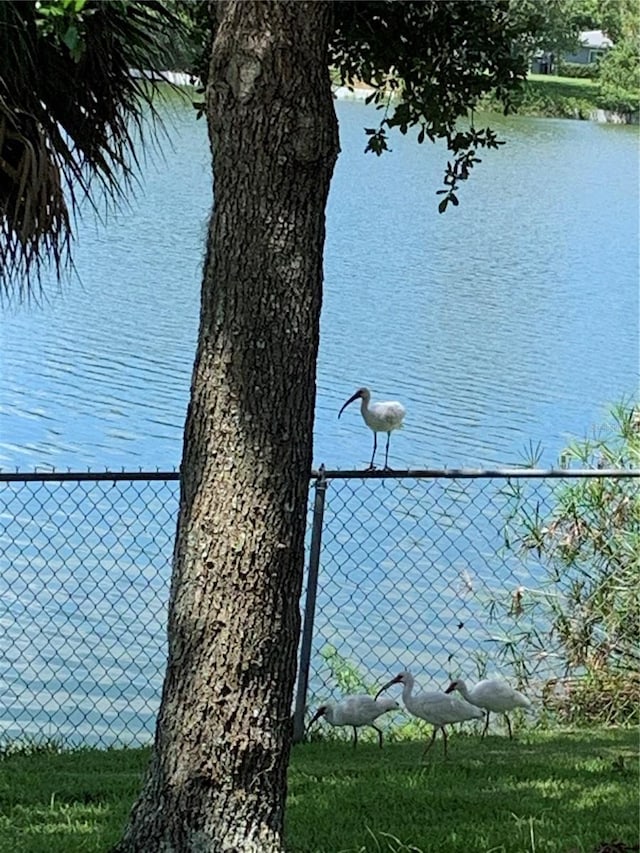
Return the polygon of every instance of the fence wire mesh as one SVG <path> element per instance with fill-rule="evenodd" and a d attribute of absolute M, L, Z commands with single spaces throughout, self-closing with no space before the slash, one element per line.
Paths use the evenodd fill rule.
<path fill-rule="evenodd" d="M 554 620 L 558 602 L 570 601 L 576 576 L 568 563 L 558 571 L 558 548 L 569 546 L 570 530 L 553 526 L 559 506 L 579 481 L 568 472 L 561 477 L 513 478 L 503 476 L 453 477 L 450 473 L 370 478 L 333 474 L 327 481 L 308 677 L 302 708 L 383 682 L 402 668 L 414 671 L 421 685 L 443 688 L 452 676 L 504 675 L 538 692 L 566 670 L 567 658 L 559 650 Z M 30 479 L 28 475 L 2 475 L 0 574 L 0 620 L 2 644 L 0 739 L 59 738 L 69 744 L 111 745 L 148 743 L 152 737 L 166 660 L 166 611 L 178 499 L 177 474 L 122 475 L 115 479 L 68 476 L 64 481 Z M 620 478 L 592 472 L 591 484 L 615 496 L 608 518 L 632 496 L 637 507 L 637 471 Z M 588 628 L 596 645 L 603 625 L 574 625 L 576 636 Z M 550 529 L 556 535 L 553 553 L 541 546 Z M 309 532 L 313 521 L 314 489 L 310 489 Z M 632 533 L 637 537 L 640 522 L 636 517 Z M 571 618 L 580 620 L 579 608 L 572 609 Z"/>
<path fill-rule="evenodd" d="M 0 600 L 3 651 L 0 681 L 3 700 L 0 730 L 5 739 L 32 737 L 58 738 L 72 744 L 148 743 L 152 735 L 166 659 L 166 607 L 179 484 L 165 480 L 93 480 L 54 482 L 18 482 L 2 482 Z"/>
<path fill-rule="evenodd" d="M 314 636 L 314 660 L 322 663 L 311 683 L 319 692 L 335 689 L 337 679 L 357 681 L 360 673 L 363 686 L 386 679 L 399 670 L 408 669 L 421 673 L 424 680 L 445 687 L 450 676 L 457 672 L 471 677 L 483 674 L 486 669 L 504 669 L 505 647 L 509 642 L 511 625 L 507 624 L 516 600 L 526 603 L 527 591 L 537 589 L 541 578 L 538 560 L 507 547 L 505 538 L 508 518 L 512 508 L 511 485 L 504 481 L 471 479 L 387 480 L 334 480 L 329 486 L 323 534 L 322 561 Z M 551 508 L 549 483 L 537 481 L 530 496 L 540 513 Z M 530 671 L 542 669 L 543 660 L 526 662 Z"/>

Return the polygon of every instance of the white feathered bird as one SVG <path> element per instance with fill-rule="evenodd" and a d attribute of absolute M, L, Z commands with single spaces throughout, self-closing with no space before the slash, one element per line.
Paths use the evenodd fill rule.
<path fill-rule="evenodd" d="M 320 706 L 311 720 L 307 729 L 318 719 L 323 716 L 333 726 L 352 726 L 354 733 L 354 749 L 357 744 L 357 728 L 364 726 L 370 726 L 375 729 L 378 734 L 379 745 L 381 749 L 383 734 L 381 729 L 374 725 L 374 721 L 383 714 L 393 710 L 399 710 L 400 706 L 395 700 L 388 698 L 375 698 L 367 694 L 358 694 L 345 697 L 337 703 L 330 703 Z"/>
<path fill-rule="evenodd" d="M 406 710 L 414 716 L 421 718 L 434 726 L 433 734 L 425 749 L 425 753 L 430 749 L 434 742 L 438 730 L 442 730 L 445 758 L 447 754 L 447 735 L 444 727 L 449 724 L 475 719 L 481 719 L 484 715 L 482 711 L 457 697 L 439 691 L 423 692 L 413 695 L 414 677 L 409 671 L 403 671 L 382 687 L 376 696 L 396 683 L 403 683 L 403 692 L 402 697 Z"/>
<path fill-rule="evenodd" d="M 371 393 L 368 388 L 362 387 L 357 390 L 343 405 L 338 415 L 338 419 L 346 407 L 357 399 L 361 399 L 361 414 L 367 426 L 374 432 L 374 442 L 371 460 L 368 470 L 373 470 L 377 445 L 377 432 L 387 432 L 384 469 L 388 469 L 388 453 L 391 432 L 402 427 L 406 411 L 405 407 L 398 401 L 392 401 L 376 402 L 370 405 Z"/>
<path fill-rule="evenodd" d="M 446 690 L 447 695 L 456 690 L 465 701 L 477 707 L 487 711 L 485 724 L 482 734 L 483 738 L 488 730 L 490 712 L 502 713 L 506 720 L 510 739 L 513 739 L 511 724 L 507 712 L 518 708 L 531 709 L 532 705 L 528 698 L 505 682 L 497 679 L 488 679 L 478 682 L 470 691 L 463 680 L 459 679 L 452 682 Z"/>

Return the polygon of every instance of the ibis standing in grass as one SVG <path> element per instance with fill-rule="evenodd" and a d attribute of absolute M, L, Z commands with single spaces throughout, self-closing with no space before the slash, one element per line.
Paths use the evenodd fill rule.
<path fill-rule="evenodd" d="M 484 715 L 480 709 L 458 698 L 445 693 L 436 691 L 413 694 L 414 678 L 410 672 L 404 670 L 382 687 L 378 692 L 377 696 L 394 684 L 399 683 L 403 684 L 403 701 L 406 709 L 410 714 L 426 721 L 434 726 L 432 737 L 425 747 L 425 754 L 433 745 L 438 730 L 442 730 L 445 758 L 447 754 L 447 737 L 445 726 L 451 724 L 476 719 L 482 719 Z"/>
<path fill-rule="evenodd" d="M 346 407 L 357 399 L 361 399 L 361 414 L 367 426 L 373 431 L 374 441 L 371 461 L 367 470 L 373 470 L 377 444 L 377 432 L 387 432 L 384 469 L 388 471 L 388 453 L 391 432 L 402 427 L 406 411 L 403 405 L 397 401 L 390 401 L 370 403 L 371 393 L 368 388 L 362 387 L 357 390 L 343 405 L 338 415 L 338 419 Z"/>
<path fill-rule="evenodd" d="M 470 691 L 463 680 L 459 679 L 452 682 L 446 690 L 447 695 L 456 690 L 465 701 L 479 708 L 486 710 L 486 721 L 482 734 L 483 738 L 488 730 L 490 712 L 502 713 L 506 720 L 510 739 L 513 739 L 511 724 L 507 712 L 519 708 L 527 710 L 532 708 L 530 700 L 525 696 L 505 682 L 495 679 L 488 679 L 478 682 Z"/>
<path fill-rule="evenodd" d="M 326 704 L 319 707 L 309 724 L 307 731 L 315 721 L 323 716 L 333 726 L 349 726 L 353 727 L 354 737 L 353 744 L 355 749 L 357 742 L 357 728 L 364 726 L 370 726 L 375 729 L 378 734 L 379 745 L 382 749 L 383 732 L 373 722 L 383 714 L 393 710 L 398 710 L 400 706 L 395 700 L 385 697 L 377 699 L 367 694 L 358 694 L 346 697 L 336 704 Z"/>

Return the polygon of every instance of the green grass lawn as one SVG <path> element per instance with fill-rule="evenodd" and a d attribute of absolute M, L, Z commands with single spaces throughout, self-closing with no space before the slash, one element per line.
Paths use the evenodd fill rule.
<path fill-rule="evenodd" d="M 589 79 L 560 77 L 551 75 L 537 75 L 529 74 L 516 114 L 524 116 L 570 118 L 588 118 L 590 113 L 598 107 L 599 87 L 597 83 Z M 494 98 L 488 97 L 483 101 L 484 109 L 502 111 L 502 107 Z"/>
<path fill-rule="evenodd" d="M 527 78 L 527 82 L 536 86 L 541 86 L 551 92 L 567 97 L 590 97 L 591 93 L 598 89 L 598 84 L 593 80 L 586 78 L 573 78 L 551 75 L 529 74 Z"/>
<path fill-rule="evenodd" d="M 531 115 L 574 118 L 575 117 L 588 118 L 591 111 L 597 108 L 598 103 L 599 88 L 598 84 L 589 79 L 570 78 L 547 75 L 529 75 L 527 81 L 522 102 L 518 112 L 523 115 Z"/>
<path fill-rule="evenodd" d="M 421 851 L 435 853 L 591 853 L 602 842 L 620 840 L 630 845 L 638 842 L 638 732 L 630 730 L 583 730 L 523 734 L 513 743 L 502 737 L 451 736 L 449 760 L 444 760 L 439 741 L 423 763 L 421 742 L 388 743 L 381 752 L 373 743 L 361 743 L 355 751 L 347 742 L 317 742 L 295 747 L 290 774 L 287 831 L 288 850 L 300 853 L 338 853 L 344 851 Z M 25 853 L 88 853 L 107 850 L 117 839 L 139 786 L 148 757 L 148 750 L 84 751 L 58 754 L 8 755 L 0 760 L 0 852 Z"/>

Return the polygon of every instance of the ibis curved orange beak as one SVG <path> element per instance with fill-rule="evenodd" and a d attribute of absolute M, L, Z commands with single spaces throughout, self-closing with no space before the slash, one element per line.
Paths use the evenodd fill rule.
<path fill-rule="evenodd" d="M 356 391 L 343 405 L 339 412 L 338 417 L 339 418 L 346 407 L 351 403 L 357 399 L 361 398 L 361 391 Z"/>

